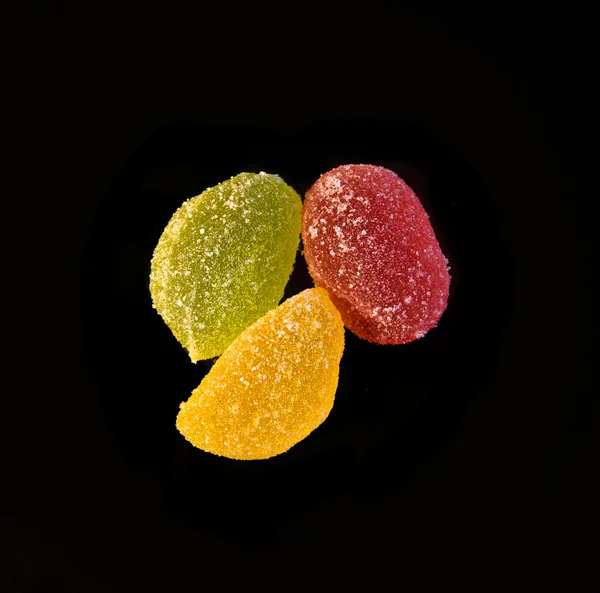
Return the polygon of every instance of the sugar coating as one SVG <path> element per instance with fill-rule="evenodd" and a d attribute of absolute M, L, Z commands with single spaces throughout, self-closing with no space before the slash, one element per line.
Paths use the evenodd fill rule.
<path fill-rule="evenodd" d="M 153 255 L 150 280 L 150 290 L 154 306 L 180 343 L 188 350 L 192 361 L 211 358 L 220 355 L 241 332 L 279 303 L 292 270 L 299 241 L 301 200 L 298 194 L 278 176 L 264 173 L 241 173 L 187 201 L 175 212 L 160 238 Z"/>
<path fill-rule="evenodd" d="M 238 460 L 264 459 L 283 453 L 306 437 L 325 420 L 331 411 L 338 382 L 339 366 L 344 346 L 344 327 L 339 313 L 322 287 L 306 290 L 287 300 L 248 328 L 225 350 L 187 402 L 181 404 L 176 425 L 181 434 L 196 447 L 214 454 Z"/>
<path fill-rule="evenodd" d="M 425 209 L 409 186 L 393 172 L 383 167 L 359 164 L 341 166 L 322 175 L 306 194 L 302 214 L 302 236 L 308 269 L 316 285 L 327 289 L 332 300 L 339 310 L 346 326 L 359 337 L 379 344 L 397 344 L 406 343 L 422 337 L 435 326 L 446 308 L 450 282 L 448 263 L 441 250 Z"/>

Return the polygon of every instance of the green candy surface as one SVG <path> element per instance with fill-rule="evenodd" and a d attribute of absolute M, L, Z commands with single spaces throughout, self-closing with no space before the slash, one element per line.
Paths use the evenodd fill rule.
<path fill-rule="evenodd" d="M 153 305 L 194 362 L 220 355 L 240 333 L 279 303 L 292 270 L 299 242 L 301 201 L 299 195 L 278 176 L 264 173 L 241 173 L 187 201 L 176 211 L 158 241 L 151 264 L 150 289 Z"/>

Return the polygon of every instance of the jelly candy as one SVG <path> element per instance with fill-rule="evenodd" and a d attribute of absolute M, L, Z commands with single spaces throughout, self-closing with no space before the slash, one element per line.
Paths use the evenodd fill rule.
<path fill-rule="evenodd" d="M 242 173 L 185 202 L 174 214 L 161 236 L 154 252 L 151 268 L 150 290 L 154 306 L 175 336 L 188 351 L 192 361 L 211 358 L 220 355 L 241 332 L 279 303 L 292 270 L 299 241 L 301 200 L 297 193 L 278 176 L 264 173 Z"/>
<path fill-rule="evenodd" d="M 312 288 L 290 298 L 249 327 L 225 350 L 187 402 L 181 404 L 176 426 L 183 436 L 195 446 L 210 453 L 235 459 L 264 459 L 283 453 L 303 439 L 326 419 L 332 408 L 338 381 L 339 365 L 344 346 L 344 329 L 340 315 L 323 288 Z"/>
<path fill-rule="evenodd" d="M 345 325 L 359 337 L 381 344 L 396 344 L 407 343 L 423 336 L 435 326 L 446 308 L 450 281 L 446 259 L 442 253 L 426 212 L 411 188 L 393 172 L 382 167 L 369 165 L 345 165 L 334 169 L 321 176 L 306 194 L 302 215 L 302 236 L 308 269 L 316 285 L 326 288 L 332 301 L 339 310 Z"/>

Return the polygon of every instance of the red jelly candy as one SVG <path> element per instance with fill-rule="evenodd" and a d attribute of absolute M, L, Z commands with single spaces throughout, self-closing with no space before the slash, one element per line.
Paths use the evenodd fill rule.
<path fill-rule="evenodd" d="M 322 175 L 306 194 L 302 214 L 302 234 L 306 261 L 315 284 L 328 290 L 331 299 L 338 309 L 347 328 L 361 338 L 381 344 L 403 344 L 422 337 L 435 326 L 446 308 L 450 281 L 447 263 L 438 243 L 426 212 L 411 188 L 393 172 L 382 167 L 369 165 L 343 165 Z"/>

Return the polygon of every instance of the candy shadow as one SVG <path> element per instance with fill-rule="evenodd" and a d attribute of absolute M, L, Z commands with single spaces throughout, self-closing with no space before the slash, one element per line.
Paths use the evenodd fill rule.
<path fill-rule="evenodd" d="M 341 495 L 370 500 L 394 490 L 445 443 L 469 404 L 492 373 L 502 327 L 510 314 L 511 262 L 481 180 L 445 146 L 412 125 L 373 120 L 320 121 L 293 132 L 234 127 L 205 127 L 187 121 L 164 129 L 145 146 L 113 182 L 95 218 L 83 258 L 82 283 L 85 361 L 100 390 L 101 405 L 114 442 L 129 465 L 158 479 L 164 512 L 175 521 L 250 543 L 276 544 L 286 523 Z M 152 307 L 148 285 L 150 262 L 157 240 L 174 211 L 186 199 L 242 171 L 276 172 L 302 195 L 322 173 L 344 162 L 379 164 L 395 170 L 415 189 L 429 213 L 444 253 L 450 259 L 452 279 L 450 303 L 438 326 L 419 342 L 390 348 L 367 343 L 348 333 L 334 410 L 323 425 L 287 453 L 265 461 L 241 462 L 213 456 L 192 447 L 174 428 L 180 402 L 186 400 L 210 368 L 211 361 L 193 364 Z M 313 286 L 300 252 L 285 297 Z"/>

